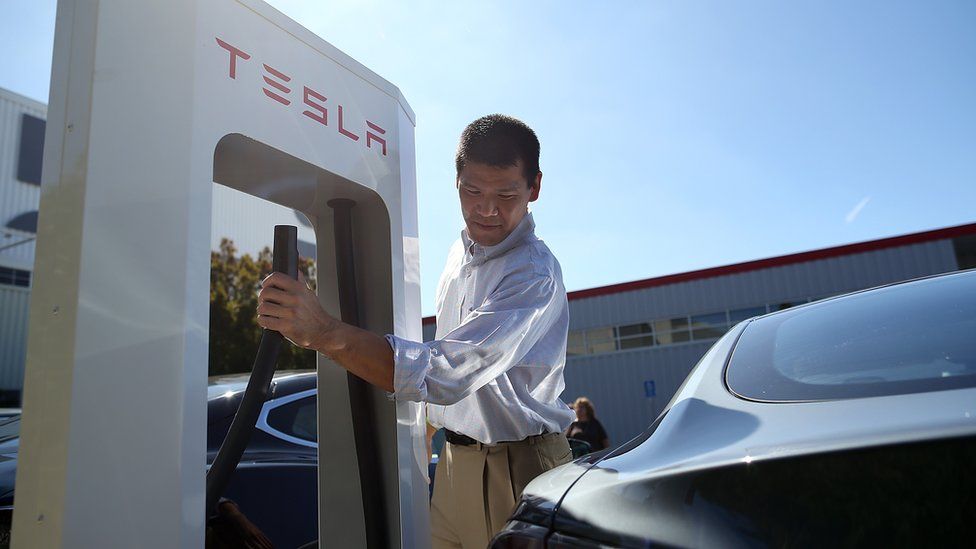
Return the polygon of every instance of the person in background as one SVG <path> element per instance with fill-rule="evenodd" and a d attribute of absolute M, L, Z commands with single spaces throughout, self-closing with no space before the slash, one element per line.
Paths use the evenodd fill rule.
<path fill-rule="evenodd" d="M 605 431 L 601 423 L 597 420 L 593 406 L 589 399 L 585 397 L 579 397 L 574 402 L 572 406 L 576 412 L 577 420 L 572 423 L 567 431 L 567 437 L 584 441 L 588 443 L 593 451 L 601 450 L 609 447 L 609 440 Z"/>

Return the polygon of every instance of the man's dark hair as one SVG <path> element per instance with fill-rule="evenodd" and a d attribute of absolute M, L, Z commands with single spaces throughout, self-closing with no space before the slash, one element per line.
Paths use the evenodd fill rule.
<path fill-rule="evenodd" d="M 456 169 L 458 177 L 468 162 L 486 164 L 493 167 L 503 168 L 513 166 L 521 159 L 523 166 L 523 173 L 530 188 L 534 185 L 539 169 L 540 144 L 535 132 L 523 122 L 512 117 L 500 114 L 492 114 L 480 118 L 469 124 L 462 133 L 456 156 Z"/>

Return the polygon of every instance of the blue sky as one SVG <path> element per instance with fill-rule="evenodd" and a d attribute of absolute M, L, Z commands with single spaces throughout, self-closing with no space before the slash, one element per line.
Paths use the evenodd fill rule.
<path fill-rule="evenodd" d="M 278 0 L 269 3 L 400 87 L 417 114 L 417 156 L 424 314 L 433 314 L 433 291 L 449 246 L 462 226 L 454 189 L 453 154 L 463 125 L 484 114 L 500 111 L 523 119 L 538 131 L 542 144 L 543 191 L 534 208 L 539 232 L 561 261 L 567 288 L 573 290 L 976 221 L 976 3 L 967 1 L 865 2 L 824 1 L 670 2 L 322 2 Z M 54 24 L 54 1 L 5 1 L 0 4 L 0 86 L 46 102 Z"/>

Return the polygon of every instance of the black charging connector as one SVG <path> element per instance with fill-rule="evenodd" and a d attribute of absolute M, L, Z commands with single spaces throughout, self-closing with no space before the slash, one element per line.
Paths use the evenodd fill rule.
<path fill-rule="evenodd" d="M 208 517 L 216 515 L 216 504 L 224 492 L 246 448 L 264 403 L 268 397 L 278 355 L 284 339 L 280 333 L 270 330 L 264 330 L 249 380 L 242 399 L 229 430 L 223 441 L 207 474 L 206 481 L 206 512 Z M 274 232 L 273 271 L 283 273 L 297 280 L 298 270 L 297 227 L 288 225 L 277 225 Z"/>

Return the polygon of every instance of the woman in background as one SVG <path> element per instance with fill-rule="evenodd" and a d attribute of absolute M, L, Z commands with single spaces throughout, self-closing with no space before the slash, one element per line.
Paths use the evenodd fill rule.
<path fill-rule="evenodd" d="M 590 444 L 592 450 L 597 451 L 609 447 L 609 441 L 606 433 L 602 425 L 596 418 L 594 408 L 588 398 L 584 397 L 579 397 L 574 401 L 573 406 L 577 416 L 577 420 L 572 423 L 567 430 L 567 437 L 585 441 Z"/>

